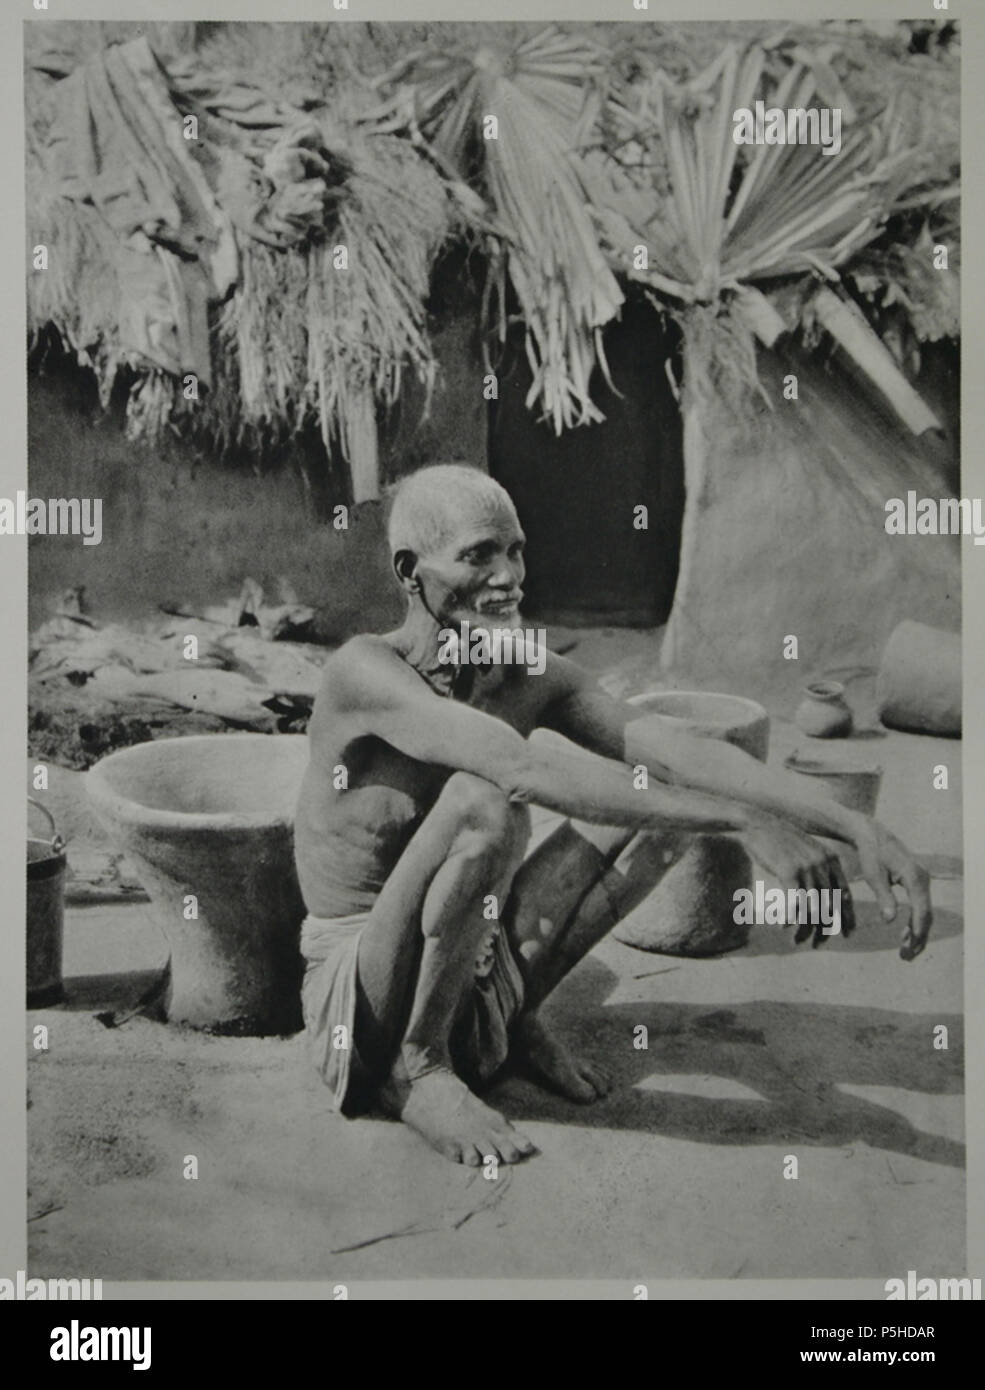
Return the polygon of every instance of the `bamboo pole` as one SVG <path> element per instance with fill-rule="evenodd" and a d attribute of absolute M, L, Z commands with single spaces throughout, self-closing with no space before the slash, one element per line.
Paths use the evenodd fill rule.
<path fill-rule="evenodd" d="M 367 387 L 359 395 L 353 406 L 347 429 L 347 460 L 350 470 L 354 503 L 375 499 L 380 495 L 380 479 L 378 437 L 374 396 L 371 389 Z"/>
<path fill-rule="evenodd" d="M 821 288 L 812 301 L 818 320 L 880 391 L 910 430 L 917 436 L 930 429 L 942 429 L 941 422 L 906 379 L 888 351 L 856 305 L 837 296 L 828 288 Z"/>
<path fill-rule="evenodd" d="M 683 349 L 684 361 L 684 382 L 682 408 L 685 502 L 682 526 L 678 575 L 673 602 L 662 644 L 660 662 L 662 669 L 671 671 L 685 660 L 689 624 L 693 626 L 697 616 L 692 609 L 692 591 L 696 582 L 696 558 L 700 551 L 700 535 L 710 489 L 709 464 L 710 443 L 708 431 L 709 420 L 716 418 L 716 410 L 707 377 L 708 367 L 704 347 L 697 345 L 685 330 Z"/>

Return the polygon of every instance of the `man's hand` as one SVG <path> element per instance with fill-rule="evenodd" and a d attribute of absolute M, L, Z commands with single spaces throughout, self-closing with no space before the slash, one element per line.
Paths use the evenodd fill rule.
<path fill-rule="evenodd" d="M 764 813 L 756 817 L 754 828 L 737 836 L 752 858 L 770 872 L 788 889 L 838 890 L 840 894 L 841 931 L 846 937 L 854 931 L 855 923 L 851 893 L 838 857 L 820 841 L 771 815 Z M 799 944 L 812 936 L 812 924 L 808 921 L 798 924 L 794 941 Z M 822 926 L 819 921 L 813 929 L 813 946 L 819 946 L 825 938 Z M 895 908 L 895 900 L 889 892 Z"/>
<path fill-rule="evenodd" d="M 876 821 L 860 816 L 854 842 L 858 852 L 862 875 L 872 888 L 885 921 L 895 920 L 899 907 L 891 885 L 901 883 L 909 897 L 911 912 L 901 940 L 900 958 L 910 962 L 924 950 L 933 923 L 928 874 L 901 842 Z M 753 858 L 789 888 L 841 888 L 842 933 L 847 937 L 855 929 L 854 911 L 850 891 L 837 856 L 826 848 L 823 843 L 770 815 L 758 819 L 755 827 L 739 837 Z M 801 943 L 811 934 L 809 925 L 800 924 L 794 940 Z M 820 944 L 819 933 L 815 931 L 814 944 Z"/>
<path fill-rule="evenodd" d="M 933 920 L 930 895 L 930 879 L 927 872 L 900 841 L 877 822 L 867 819 L 859 831 L 856 841 L 863 875 L 875 892 L 885 920 L 891 921 L 896 917 L 898 906 L 891 885 L 898 882 L 906 890 L 911 906 L 910 917 L 902 935 L 899 954 L 901 959 L 911 961 L 924 950 Z"/>

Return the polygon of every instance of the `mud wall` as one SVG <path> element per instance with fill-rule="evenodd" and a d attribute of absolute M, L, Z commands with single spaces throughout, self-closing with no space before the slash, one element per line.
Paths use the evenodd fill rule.
<path fill-rule="evenodd" d="M 375 501 L 350 509 L 348 531 L 332 528 L 332 505 L 345 497 L 345 477 L 332 473 L 314 440 L 293 449 L 274 467 L 255 469 L 234 458 L 226 462 L 176 442 L 157 450 L 125 440 L 120 409 L 101 418 L 92 386 L 83 375 L 51 361 L 29 375 L 29 492 L 37 496 L 103 498 L 103 540 L 99 546 L 83 546 L 79 537 L 34 537 L 29 548 L 29 601 L 31 626 L 43 620 L 62 591 L 83 584 L 93 612 L 104 619 L 138 616 L 160 604 L 200 607 L 237 593 L 244 577 L 253 576 L 274 596 L 279 577 L 290 583 L 300 601 L 317 607 L 322 640 L 333 640 L 367 628 L 382 629 L 403 611 L 396 586 L 389 581 L 382 536 L 381 505 Z M 484 465 L 486 453 L 486 413 L 472 319 L 463 315 L 445 318 L 433 334 L 440 372 L 428 419 L 423 419 L 423 391 L 409 388 L 399 411 L 385 426 L 380 459 L 386 481 L 430 460 L 465 459 Z"/>
<path fill-rule="evenodd" d="M 788 696 L 808 680 L 825 673 L 849 678 L 877 668 L 888 635 L 901 619 L 909 618 L 955 630 L 960 626 L 960 543 L 951 537 L 887 535 L 885 501 L 914 489 L 918 496 L 940 497 L 957 492 L 955 437 L 910 436 L 836 359 L 826 360 L 789 348 L 760 358 L 763 379 L 774 409 L 761 405 L 753 423 L 743 432 L 725 411 L 705 406 L 698 415 L 706 453 L 707 489 L 693 504 L 693 545 L 683 559 L 673 615 L 664 642 L 664 673 L 677 684 L 692 683 L 759 696 Z M 783 378 L 797 374 L 798 400 L 783 399 Z M 783 659 L 784 638 L 798 638 L 798 660 Z"/>

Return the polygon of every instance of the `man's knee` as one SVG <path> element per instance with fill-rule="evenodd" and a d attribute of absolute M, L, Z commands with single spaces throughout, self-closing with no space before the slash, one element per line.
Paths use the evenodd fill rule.
<path fill-rule="evenodd" d="M 461 829 L 478 845 L 498 849 L 501 853 L 522 856 L 529 841 L 531 830 L 529 809 L 524 804 L 513 802 L 495 785 L 473 774 L 457 772 L 448 780 L 441 796 Z"/>

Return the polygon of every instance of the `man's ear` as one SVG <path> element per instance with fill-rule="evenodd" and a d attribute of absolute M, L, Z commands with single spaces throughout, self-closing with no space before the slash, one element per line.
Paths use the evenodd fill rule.
<path fill-rule="evenodd" d="M 413 593 L 420 591 L 420 583 L 417 577 L 418 556 L 409 548 L 402 548 L 395 553 L 392 561 L 393 569 L 399 583 L 404 590 Z"/>

